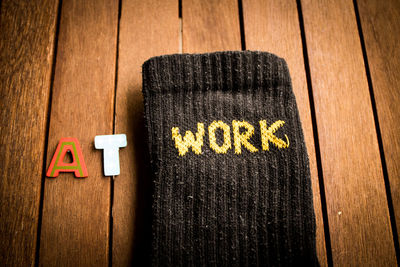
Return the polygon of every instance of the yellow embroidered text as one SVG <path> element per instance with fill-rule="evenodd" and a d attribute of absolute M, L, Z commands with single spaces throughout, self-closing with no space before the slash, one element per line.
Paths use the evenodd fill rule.
<path fill-rule="evenodd" d="M 256 152 L 259 150 L 253 146 L 248 140 L 253 135 L 254 131 L 254 127 L 249 123 L 245 121 L 239 121 L 233 120 L 232 122 L 234 138 L 235 154 L 241 154 L 241 147 L 242 145 L 247 148 L 250 152 Z M 248 130 L 244 133 L 240 133 L 240 128 L 243 127 L 247 129 Z"/>
<path fill-rule="evenodd" d="M 269 150 L 269 142 L 273 143 L 276 146 L 280 149 L 289 147 L 289 140 L 286 134 L 285 133 L 286 141 L 286 142 L 279 138 L 274 135 L 274 134 L 279 128 L 283 126 L 285 122 L 281 120 L 276 121 L 267 128 L 267 125 L 266 120 L 262 120 L 259 122 L 261 131 L 262 146 L 263 150 Z"/>
<path fill-rule="evenodd" d="M 184 156 L 189 150 L 190 147 L 194 153 L 198 155 L 202 153 L 203 139 L 205 135 L 204 123 L 197 123 L 197 132 L 195 135 L 190 131 L 186 131 L 183 139 L 179 131 L 179 127 L 172 127 L 172 138 L 175 142 L 175 146 L 178 150 L 180 156 Z M 226 154 L 232 147 L 230 126 L 222 121 L 214 121 L 208 126 L 209 144 L 211 149 L 219 154 Z M 232 120 L 234 153 L 237 154 L 242 154 L 242 146 L 252 153 L 256 152 L 259 150 L 249 142 L 255 131 L 255 127 L 246 121 L 242 121 Z M 286 141 L 274 135 L 276 131 L 286 123 L 281 120 L 277 120 L 268 127 L 266 120 L 259 120 L 262 146 L 262 150 L 269 151 L 269 144 L 270 142 L 280 149 L 289 147 L 289 137 L 285 134 Z M 217 142 L 216 132 L 220 128 L 223 132 L 223 142 Z"/>
<path fill-rule="evenodd" d="M 185 135 L 182 140 L 182 136 L 179 133 L 179 128 L 177 127 L 173 127 L 172 130 L 172 139 L 175 140 L 175 146 L 178 150 L 180 156 L 184 156 L 188 151 L 190 146 L 195 154 L 201 154 L 201 148 L 203 144 L 203 137 L 205 134 L 204 128 L 204 124 L 202 123 L 198 123 L 197 126 L 198 130 L 196 134 L 196 139 L 194 136 L 192 132 L 190 131 L 186 131 Z"/>
<path fill-rule="evenodd" d="M 213 121 L 210 125 L 208 129 L 209 131 L 209 140 L 210 146 L 215 152 L 220 154 L 221 153 L 225 154 L 231 147 L 231 143 L 230 128 L 227 124 L 221 121 Z M 224 142 L 223 142 L 222 146 L 218 146 L 216 138 L 215 133 L 218 128 L 221 128 L 223 131 Z"/>

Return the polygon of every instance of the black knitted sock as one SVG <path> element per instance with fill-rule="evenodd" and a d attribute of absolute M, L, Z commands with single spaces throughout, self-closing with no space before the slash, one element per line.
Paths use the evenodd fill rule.
<path fill-rule="evenodd" d="M 152 241 L 152 265 L 157 266 L 245 266 L 318 265 L 315 248 L 315 221 L 308 158 L 295 99 L 287 66 L 284 60 L 270 53 L 245 51 L 241 52 L 221 52 L 205 54 L 186 54 L 162 56 L 149 59 L 143 66 L 143 88 L 146 125 L 148 132 L 151 165 L 154 182 Z"/>

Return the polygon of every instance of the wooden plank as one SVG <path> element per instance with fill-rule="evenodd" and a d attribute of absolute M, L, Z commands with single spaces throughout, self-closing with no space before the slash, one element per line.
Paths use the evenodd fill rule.
<path fill-rule="evenodd" d="M 310 106 L 304 64 L 301 38 L 296 1 L 281 1 L 262 0 L 258 1 L 243 1 L 243 8 L 244 26 L 246 41 L 246 48 L 250 50 L 259 50 L 271 52 L 285 59 L 288 65 L 291 74 L 293 90 L 295 94 L 304 133 L 307 150 L 309 155 L 313 194 L 317 229 L 316 233 L 317 249 L 317 253 L 321 266 L 327 266 L 324 230 L 318 177 L 313 134 L 313 128 L 311 119 Z"/>
<path fill-rule="evenodd" d="M 314 0 L 303 0 L 302 5 L 315 107 L 322 162 L 332 249 L 333 264 L 338 265 L 370 266 L 395 265 L 396 261 L 380 158 L 369 92 L 355 15 L 352 1 Z"/>
<path fill-rule="evenodd" d="M 164 54 L 177 53 L 179 49 L 179 34 L 178 1 L 173 0 L 163 1 L 152 0 L 146 1 L 133 0 L 122 2 L 119 41 L 119 51 L 115 127 L 115 133 L 126 133 L 128 141 L 128 146 L 120 151 L 121 173 L 114 181 L 113 226 L 113 256 L 112 261 L 114 266 L 140 265 L 139 262 L 145 260 L 142 256 L 146 255 L 146 250 L 150 247 L 151 237 L 149 218 L 151 214 L 151 181 L 146 169 L 147 164 L 143 156 L 147 153 L 146 135 L 143 118 L 142 82 L 141 67 L 144 61 L 153 56 Z"/>
<path fill-rule="evenodd" d="M 85 179 L 77 179 L 70 173 L 62 173 L 56 178 L 47 178 L 45 183 L 42 226 L 40 248 L 40 264 L 46 266 L 52 265 L 75 266 L 108 266 L 109 253 L 110 177 L 103 177 L 102 151 L 94 149 L 93 141 L 95 136 L 101 134 L 112 134 L 113 126 L 113 106 L 118 16 L 118 1 L 100 0 L 83 1 L 72 0 L 63 2 L 61 17 L 51 114 L 47 161 L 48 167 L 58 142 L 63 137 L 75 137 L 79 140 L 87 166 L 89 177 Z"/>
<path fill-rule="evenodd" d="M 50 91 L 58 1 L 2 1 L 0 25 L 0 133 L 0 261 L 3 266 L 33 266 L 35 262 L 35 254 L 38 224 L 39 206 L 45 144 L 47 114 Z"/>
<path fill-rule="evenodd" d="M 241 45 L 240 30 L 238 12 L 238 2 L 233 0 L 215 1 L 185 0 L 182 4 L 183 30 L 183 52 L 192 53 L 200 53 L 227 50 L 241 50 Z"/>
<path fill-rule="evenodd" d="M 377 0 L 371 1 L 358 0 L 360 21 L 362 25 L 363 33 L 370 71 L 382 139 L 391 191 L 397 227 L 400 230 L 400 180 L 398 179 L 400 176 L 400 125 L 399 121 L 400 115 L 400 107 L 398 104 L 400 101 L 400 75 L 400 51 L 397 46 L 400 42 L 400 1 L 385 1 L 384 5 Z"/>

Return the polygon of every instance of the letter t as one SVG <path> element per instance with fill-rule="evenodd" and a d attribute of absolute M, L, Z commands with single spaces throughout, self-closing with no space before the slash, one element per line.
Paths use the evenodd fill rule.
<path fill-rule="evenodd" d="M 126 134 L 118 134 L 116 135 L 100 135 L 96 136 L 94 141 L 96 149 L 103 149 L 104 173 L 105 176 L 109 176 L 120 175 L 119 147 L 126 147 L 127 143 Z"/>

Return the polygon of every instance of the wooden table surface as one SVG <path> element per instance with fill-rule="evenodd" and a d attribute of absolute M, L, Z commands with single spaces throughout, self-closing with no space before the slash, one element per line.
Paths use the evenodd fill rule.
<path fill-rule="evenodd" d="M 62 0 L 2 0 L 1 4 L 0 49 L 1 60 L 0 101 L 0 266 L 108 266 L 128 266 L 137 263 L 150 240 L 149 217 L 151 210 L 151 183 L 146 171 L 143 115 L 141 64 L 151 56 L 174 53 L 194 53 L 228 50 L 259 50 L 271 52 L 286 59 L 290 70 L 309 155 L 317 226 L 317 252 L 321 266 L 396 266 L 399 262 L 400 184 L 400 0 L 353 0 L 225 0 L 221 1 L 189 0 Z M 87 179 L 77 179 L 71 174 L 61 174 L 55 179 L 45 178 L 45 173 L 61 137 L 77 137 L 81 145 L 89 174 Z M 93 148 L 96 134 L 126 133 L 129 146 L 120 150 L 121 174 L 113 179 L 103 176 L 102 152 Z"/>

